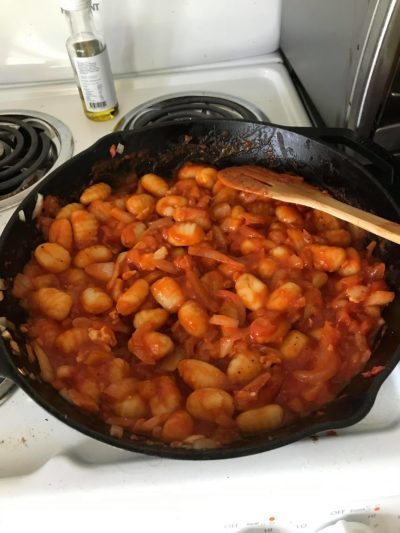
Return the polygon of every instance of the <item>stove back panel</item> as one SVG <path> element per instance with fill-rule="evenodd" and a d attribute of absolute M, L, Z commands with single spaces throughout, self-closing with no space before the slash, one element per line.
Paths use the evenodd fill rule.
<path fill-rule="evenodd" d="M 198 65 L 265 54 L 277 50 L 279 44 L 281 0 L 201 0 L 111 0 L 92 0 L 92 8 L 99 27 L 103 28 L 109 50 L 112 68 L 115 75 L 194 65 Z M 74 78 L 64 45 L 68 35 L 68 29 L 57 0 L 41 0 L 40 4 L 31 0 L 1 0 L 1 17 L 4 22 L 0 38 L 0 84 L 62 80 Z"/>

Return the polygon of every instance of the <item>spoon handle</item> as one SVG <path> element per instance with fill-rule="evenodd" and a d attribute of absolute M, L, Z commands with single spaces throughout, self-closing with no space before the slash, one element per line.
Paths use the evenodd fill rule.
<path fill-rule="evenodd" d="M 400 224 L 388 220 L 337 200 L 315 188 L 302 182 L 290 181 L 291 175 L 287 181 L 276 179 L 283 176 L 271 170 L 255 166 L 240 166 L 225 169 L 219 172 L 218 177 L 224 184 L 233 188 L 261 196 L 272 198 L 280 201 L 302 205 L 327 213 L 395 243 L 400 244 Z"/>
<path fill-rule="evenodd" d="M 311 190 L 307 195 L 298 195 L 297 200 L 295 195 L 285 200 L 289 202 L 300 204 L 323 211 L 379 236 L 395 243 L 400 244 L 400 224 L 386 219 L 344 203 L 322 193 L 318 192 L 314 195 Z"/>

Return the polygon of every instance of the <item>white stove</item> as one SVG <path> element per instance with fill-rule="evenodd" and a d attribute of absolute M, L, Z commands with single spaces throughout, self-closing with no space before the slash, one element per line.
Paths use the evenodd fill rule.
<path fill-rule="evenodd" d="M 43 531 L 69 531 L 73 527 L 84 530 L 87 526 L 102 531 L 128 526 L 140 531 L 273 533 L 312 532 L 343 518 L 361 522 L 380 532 L 400 532 L 400 369 L 396 369 L 383 386 L 369 415 L 353 427 L 298 442 L 280 449 L 245 458 L 205 462 L 182 462 L 145 456 L 117 449 L 90 439 L 58 421 L 37 405 L 22 390 L 16 390 L 0 407 L 0 527 L 39 527 Z M 114 122 L 94 123 L 83 115 L 76 87 L 71 83 L 49 83 L 30 85 L 7 86 L 0 89 L 0 113 L 6 114 L 14 110 L 29 110 L 55 116 L 72 131 L 75 154 L 106 134 L 134 107 L 142 112 L 144 103 L 183 94 L 229 98 L 263 114 L 272 122 L 283 125 L 308 126 L 310 122 L 278 52 L 243 60 L 222 62 L 200 67 L 185 67 L 115 79 L 121 113 Z M 4 226 L 14 209 L 0 211 L 0 228 Z"/>

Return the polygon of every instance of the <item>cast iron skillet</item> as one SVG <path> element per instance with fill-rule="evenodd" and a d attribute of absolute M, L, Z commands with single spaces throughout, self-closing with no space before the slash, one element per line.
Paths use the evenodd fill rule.
<path fill-rule="evenodd" d="M 298 174 L 330 191 L 339 198 L 393 220 L 399 220 L 400 210 L 395 198 L 399 193 L 395 178 L 396 170 L 381 149 L 357 142 L 347 130 L 318 130 L 310 128 L 291 129 L 268 124 L 229 120 L 205 120 L 173 123 L 130 132 L 118 132 L 105 136 L 88 149 L 74 157 L 45 178 L 20 206 L 25 215 L 26 222 L 21 220 L 16 211 L 0 238 L 0 277 L 8 280 L 8 288 L 12 285 L 11 280 L 23 267 L 30 257 L 31 252 L 42 239 L 31 217 L 39 193 L 56 195 L 66 203 L 78 199 L 80 193 L 92 179 L 112 181 L 123 177 L 134 169 L 139 173 L 155 171 L 165 176 L 185 160 L 202 161 L 221 167 L 234 164 L 255 163 Z M 93 415 L 79 410 L 65 401 L 51 386 L 40 379 L 37 365 L 29 362 L 24 346 L 23 336 L 18 331 L 13 334 L 20 347 L 20 354 L 12 350 L 6 338 L 0 336 L 0 375 L 11 378 L 40 405 L 57 418 L 83 433 L 106 443 L 135 452 L 180 459 L 213 459 L 243 456 L 273 449 L 325 430 L 352 425 L 365 416 L 371 408 L 381 385 L 400 359 L 400 321 L 395 317 L 400 315 L 400 297 L 386 311 L 386 328 L 367 366 L 385 365 L 385 369 L 373 378 L 356 377 L 337 400 L 317 412 L 271 434 L 250 437 L 221 449 L 201 450 L 171 448 L 158 442 L 114 438 L 109 435 L 109 427 Z M 382 258 L 388 266 L 388 280 L 392 288 L 397 288 L 400 274 L 400 247 L 382 242 L 379 247 Z M 7 289 L 4 300 L 0 303 L 0 314 L 17 326 L 24 322 L 25 314 Z M 382 183 L 354 159 L 339 149 L 337 144 L 346 145 L 368 157 L 369 161 L 377 165 Z M 134 153 L 132 158 L 110 157 L 110 144 L 124 144 L 125 154 Z"/>

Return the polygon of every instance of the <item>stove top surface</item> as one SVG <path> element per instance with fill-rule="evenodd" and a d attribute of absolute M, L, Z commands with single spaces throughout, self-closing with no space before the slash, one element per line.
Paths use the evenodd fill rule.
<path fill-rule="evenodd" d="M 34 518 L 40 519 L 44 506 L 48 511 L 48 520 L 53 521 L 67 508 L 74 507 L 74 516 L 88 524 L 98 512 L 109 526 L 118 527 L 134 516 L 135 522 L 147 531 L 202 531 L 245 533 L 291 533 L 300 530 L 310 533 L 338 518 L 358 520 L 372 526 L 376 532 L 386 533 L 399 532 L 400 484 L 397 474 L 400 415 L 395 409 L 387 410 L 387 404 L 398 405 L 400 400 L 400 369 L 396 369 L 390 379 L 384 384 L 373 409 L 365 419 L 355 426 L 303 440 L 282 448 L 249 457 L 215 461 L 179 461 L 146 456 L 117 449 L 87 438 L 50 417 L 21 391 L 17 391 L 3 407 L 14 416 L 13 423 L 7 428 L 0 426 L 0 513 L 2 524 L 11 524 L 16 515 L 10 512 L 23 502 L 28 516 L 23 516 L 20 523 L 26 525 Z M 71 523 L 67 515 L 60 530 L 66 532 Z M 199 505 L 206 511 L 199 514 Z"/>
<path fill-rule="evenodd" d="M 387 497 L 400 494 L 400 481 L 393 471 L 399 466 L 398 447 L 400 440 L 400 411 L 392 406 L 400 405 L 400 370 L 396 369 L 383 386 L 370 414 L 357 425 L 314 440 L 306 439 L 286 447 L 250 457 L 202 463 L 177 461 L 144 456 L 117 449 L 92 440 L 58 421 L 37 405 L 23 391 L 16 389 L 0 409 L 0 525 L 7 524 L 14 501 L 20 501 L 20 496 L 32 511 L 30 518 L 45 505 L 50 514 L 65 503 L 77 502 L 77 494 L 86 494 L 87 510 L 122 505 L 128 495 L 130 507 L 142 526 L 147 525 L 150 532 L 170 522 L 175 524 L 174 531 L 200 531 L 213 520 L 216 526 L 207 530 L 249 533 L 303 531 L 314 531 L 317 521 L 302 520 L 319 506 L 322 525 L 322 514 L 339 513 L 344 500 L 369 512 Z M 160 100 L 167 99 L 168 112 L 180 113 L 171 99 L 183 95 L 231 99 L 240 106 L 248 107 L 260 119 L 265 116 L 273 123 L 297 126 L 310 126 L 309 120 L 286 70 L 277 53 L 267 57 L 197 68 L 116 79 L 116 85 L 121 112 L 115 122 L 96 123 L 89 121 L 83 114 L 74 84 L 51 84 L 0 88 L 0 109 L 4 114 L 17 116 L 16 109 L 28 109 L 56 117 L 71 129 L 76 154 L 118 126 L 128 128 L 133 114 L 143 119 L 144 102 L 150 101 L 153 106 L 145 120 L 158 120 Z M 4 227 L 13 210 L 0 211 L 0 228 Z M 198 504 L 205 501 L 210 511 L 199 517 Z M 192 110 L 196 113 L 207 113 L 197 100 Z M 281 502 L 291 502 L 293 511 L 289 517 Z M 114 515 L 113 528 L 123 515 Z M 34 122 L 31 127 L 41 130 L 42 124 Z M 154 513 L 154 501 L 161 513 Z"/>

